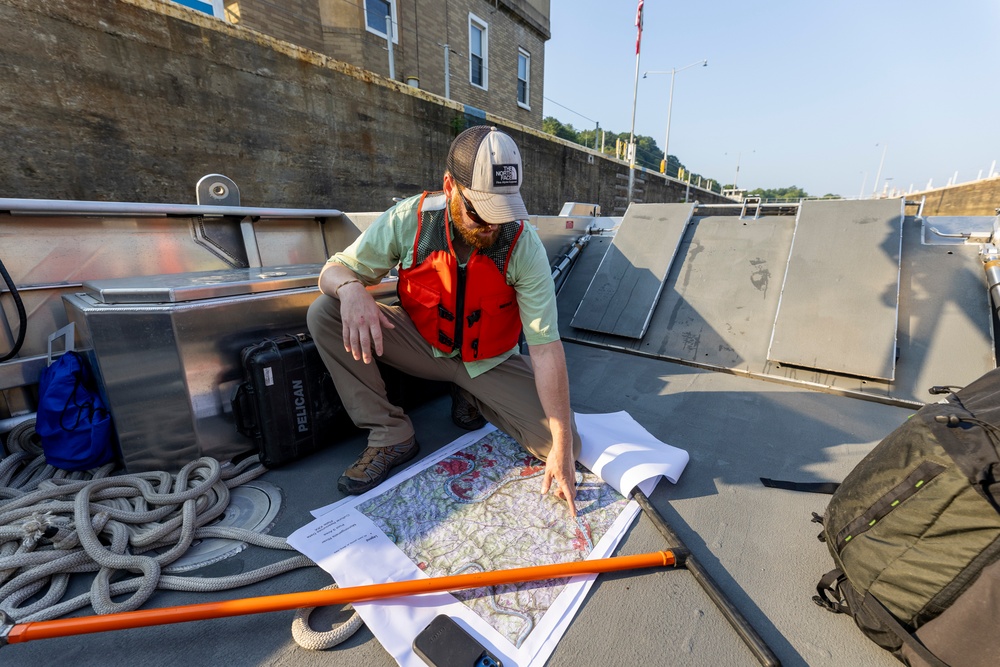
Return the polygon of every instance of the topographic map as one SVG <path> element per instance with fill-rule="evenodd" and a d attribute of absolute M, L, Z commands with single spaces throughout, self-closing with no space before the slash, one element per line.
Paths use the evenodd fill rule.
<path fill-rule="evenodd" d="M 425 573 L 433 577 L 584 560 L 628 503 L 625 498 L 595 475 L 578 466 L 577 518 L 568 517 L 566 503 L 553 495 L 539 496 L 544 464 L 521 448 L 514 439 L 497 430 L 386 491 L 355 506 L 376 525 Z M 456 596 L 516 647 L 521 645 L 569 580 L 560 579 L 454 592 Z"/>

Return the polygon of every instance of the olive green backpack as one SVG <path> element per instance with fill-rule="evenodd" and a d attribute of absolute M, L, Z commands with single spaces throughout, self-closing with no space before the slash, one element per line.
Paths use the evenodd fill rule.
<path fill-rule="evenodd" d="M 961 667 L 1000 664 L 1000 445 L 1000 372 L 997 368 L 942 402 L 925 406 L 876 446 L 837 487 L 827 508 L 820 537 L 827 545 L 837 568 L 821 579 L 814 601 L 830 611 L 851 614 L 864 634 L 908 665 Z"/>

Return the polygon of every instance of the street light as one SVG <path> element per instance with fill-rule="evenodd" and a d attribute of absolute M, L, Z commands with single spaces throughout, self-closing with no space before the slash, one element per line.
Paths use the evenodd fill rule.
<path fill-rule="evenodd" d="M 707 68 L 707 59 L 703 59 L 680 68 L 673 68 L 668 71 L 645 71 L 642 78 L 645 78 L 650 74 L 665 74 L 669 73 L 671 76 L 671 81 L 668 102 L 668 112 L 664 150 L 663 167 L 661 171 L 666 175 L 668 160 L 668 153 L 673 93 L 675 74 L 695 66 L 700 65 Z"/>
<path fill-rule="evenodd" d="M 873 188 L 872 198 L 875 198 L 877 195 L 877 190 L 881 176 L 883 166 L 888 146 L 888 144 L 884 142 L 882 154 L 880 161 Z M 876 148 L 878 145 L 876 143 Z"/>
<path fill-rule="evenodd" d="M 891 196 L 888 191 L 889 189 L 890 183 L 893 179 L 893 177 L 886 177 L 885 180 L 882 194 L 882 198 L 886 198 Z"/>

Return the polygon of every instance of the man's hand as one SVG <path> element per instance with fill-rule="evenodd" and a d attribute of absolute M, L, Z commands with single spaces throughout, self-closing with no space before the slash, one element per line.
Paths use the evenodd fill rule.
<path fill-rule="evenodd" d="M 571 448 L 557 455 L 554 450 L 546 461 L 541 491 L 542 495 L 548 494 L 553 481 L 556 485 L 556 496 L 568 502 L 570 514 L 575 517 L 577 513 L 575 502 L 576 492 L 576 476 L 572 450 Z"/>
<path fill-rule="evenodd" d="M 324 294 L 339 300 L 343 326 L 343 341 L 345 350 L 353 355 L 354 360 L 363 360 L 367 365 L 373 361 L 372 350 L 380 357 L 383 351 L 382 327 L 395 328 L 360 281 L 359 276 L 345 266 L 336 262 L 328 262 L 320 274 L 319 287 Z"/>
<path fill-rule="evenodd" d="M 574 443 L 572 431 L 572 419 L 569 403 L 569 385 L 564 352 L 561 341 L 556 341 L 530 347 L 530 362 L 533 368 L 538 395 L 547 419 L 552 438 L 552 446 L 546 458 L 546 466 L 541 490 L 543 494 L 548 492 L 553 482 L 557 485 L 555 492 L 557 496 L 567 501 L 571 515 L 576 516 L 575 498 L 576 494 L 574 455 Z"/>
<path fill-rule="evenodd" d="M 343 339 L 345 350 L 351 353 L 355 360 L 363 359 L 365 365 L 373 361 L 372 350 L 381 357 L 383 350 L 382 326 L 391 329 L 395 327 L 380 309 L 376 301 L 367 291 L 362 284 L 353 282 L 342 286 L 336 293 L 341 303 L 341 315 L 343 323 Z"/>

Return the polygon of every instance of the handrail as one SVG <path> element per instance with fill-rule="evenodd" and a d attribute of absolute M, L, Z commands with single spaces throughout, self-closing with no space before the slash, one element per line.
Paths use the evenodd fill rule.
<path fill-rule="evenodd" d="M 734 201 L 730 203 L 698 203 L 697 208 L 730 208 L 741 209 L 744 203 Z M 772 202 L 761 202 L 760 207 L 777 208 L 799 207 L 799 202 L 780 203 Z"/>
<path fill-rule="evenodd" d="M 228 206 L 213 206 L 190 204 L 171 204 L 66 200 L 25 199 L 19 198 L 0 198 L 0 210 L 15 214 L 40 215 L 48 214 L 67 215 L 178 216 L 231 216 L 265 218 L 318 218 L 339 217 L 343 215 L 342 211 L 335 209 L 311 209 Z"/>

